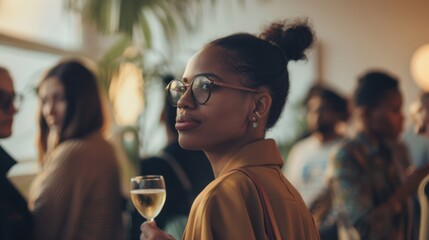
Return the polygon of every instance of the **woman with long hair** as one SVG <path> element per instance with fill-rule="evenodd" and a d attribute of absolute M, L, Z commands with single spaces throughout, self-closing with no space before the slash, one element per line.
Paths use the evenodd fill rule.
<path fill-rule="evenodd" d="M 112 146 L 104 139 L 102 131 L 105 120 L 103 113 L 102 102 L 94 73 L 77 60 L 68 60 L 59 63 L 48 71 L 41 81 L 37 89 L 40 104 L 39 115 L 39 161 L 42 169 L 35 179 L 31 188 L 29 205 L 34 217 L 36 238 L 45 240 L 50 239 L 121 239 L 122 235 L 120 182 L 118 165 Z"/>

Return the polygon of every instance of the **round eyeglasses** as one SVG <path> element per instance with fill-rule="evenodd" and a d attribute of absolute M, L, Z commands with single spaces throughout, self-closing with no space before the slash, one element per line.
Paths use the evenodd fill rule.
<path fill-rule="evenodd" d="M 184 82 L 180 80 L 173 80 L 167 85 L 166 89 L 168 96 L 169 101 L 172 106 L 177 107 L 178 103 L 180 99 L 186 92 L 189 86 L 190 86 L 192 97 L 195 102 L 201 105 L 206 103 L 209 99 L 211 95 L 212 90 L 214 86 L 222 87 L 248 92 L 257 93 L 258 91 L 254 89 L 241 86 L 232 85 L 217 81 L 211 80 L 208 76 L 204 75 L 200 75 L 193 78 L 190 84 Z"/>
<path fill-rule="evenodd" d="M 12 106 L 14 107 L 16 111 L 18 111 L 21 105 L 23 98 L 23 96 L 19 94 L 12 93 L 12 94 L 2 90 L 0 90 L 0 109 L 5 112 L 9 111 Z"/>

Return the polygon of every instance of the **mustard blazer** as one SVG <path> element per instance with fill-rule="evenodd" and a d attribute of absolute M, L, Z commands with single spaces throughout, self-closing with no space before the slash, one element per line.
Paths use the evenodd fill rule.
<path fill-rule="evenodd" d="M 190 240 L 209 240 L 214 239 L 225 240 L 229 239 L 234 240 L 260 240 L 267 239 L 264 228 L 263 215 L 261 204 L 256 187 L 250 178 L 236 169 L 243 167 L 249 167 L 257 176 L 268 195 L 283 239 L 319 239 L 319 235 L 312 217 L 298 192 L 282 174 L 281 169 L 284 162 L 273 139 L 267 139 L 254 142 L 245 146 L 230 159 L 217 178 L 208 185 L 199 195 L 193 204 L 183 239 Z"/>

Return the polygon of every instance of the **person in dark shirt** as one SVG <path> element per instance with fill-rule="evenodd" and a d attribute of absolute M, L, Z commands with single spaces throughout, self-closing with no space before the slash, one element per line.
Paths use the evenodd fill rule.
<path fill-rule="evenodd" d="M 17 189 L 12 184 L 7 177 L 7 173 L 16 162 L 4 149 L 0 147 L 0 239 L 9 240 L 32 239 L 33 232 L 31 215 L 27 207 L 27 202 Z M 17 112 L 18 105 L 17 104 L 20 96 L 15 93 L 11 76 L 7 70 L 0 66 L 0 138 L 6 138 L 12 135 L 12 126 L 14 114 Z"/>
<path fill-rule="evenodd" d="M 414 239 L 413 234 L 414 219 L 413 198 L 417 191 L 418 185 L 425 175 L 429 173 L 429 166 L 422 167 L 414 170 L 409 159 L 406 147 L 398 140 L 403 127 L 404 117 L 402 113 L 402 106 L 403 100 L 399 85 L 400 81 L 394 76 L 382 71 L 369 71 L 359 78 L 354 95 L 355 110 L 358 115 L 358 121 L 359 127 L 356 135 L 342 142 L 335 153 L 329 168 L 334 195 L 334 204 L 338 210 L 339 221 L 348 229 L 348 233 L 361 239 Z"/>
<path fill-rule="evenodd" d="M 176 118 L 176 108 L 170 105 L 167 98 L 161 116 L 161 120 L 166 126 L 168 144 L 159 155 L 146 158 L 140 161 L 140 175 L 163 175 L 166 183 L 167 198 L 162 210 L 156 218 L 156 222 L 159 227 L 177 238 L 181 238 L 192 203 L 195 198 L 205 187 L 209 183 L 215 178 L 210 164 L 205 154 L 201 151 L 192 151 L 181 148 L 178 142 L 178 134 L 175 128 Z M 132 233 L 131 239 L 139 239 L 140 231 L 140 226 L 145 220 L 135 211 L 132 215 Z M 169 75 L 163 77 L 165 85 L 173 79 L 173 76 Z"/>

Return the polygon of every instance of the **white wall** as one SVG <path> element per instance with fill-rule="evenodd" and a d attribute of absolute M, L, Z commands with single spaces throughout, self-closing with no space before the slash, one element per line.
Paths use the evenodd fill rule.
<path fill-rule="evenodd" d="M 63 6 L 64 1 L 60 0 L 0 0 L 0 32 L 17 37 L 28 39 L 36 42 L 43 43 L 56 47 L 67 49 L 75 49 L 80 48 L 82 42 L 81 37 L 80 20 L 73 13 L 67 12 Z"/>

